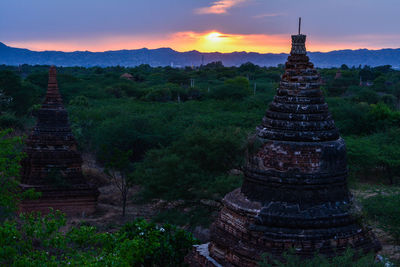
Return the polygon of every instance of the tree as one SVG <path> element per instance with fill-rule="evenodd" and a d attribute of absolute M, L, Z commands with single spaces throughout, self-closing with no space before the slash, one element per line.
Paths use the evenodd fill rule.
<path fill-rule="evenodd" d="M 6 130 L 0 131 L 0 221 L 5 219 L 17 210 L 18 204 L 19 201 L 26 198 L 34 198 L 38 196 L 32 189 L 24 192 L 20 192 L 19 187 L 20 163 L 24 155 L 21 151 L 21 147 L 23 142 L 21 137 L 11 137 L 10 135 L 12 131 L 10 128 Z"/>
<path fill-rule="evenodd" d="M 120 191 L 122 204 L 122 216 L 124 217 L 126 213 L 126 207 L 127 197 L 130 189 L 133 185 L 132 180 L 129 176 L 132 169 L 131 170 L 132 164 L 131 166 L 130 158 L 132 154 L 132 151 L 124 152 L 120 150 L 116 149 L 112 153 L 114 158 L 106 164 L 105 172 L 119 191 Z"/>
<path fill-rule="evenodd" d="M 18 145 L 22 144 L 21 138 L 17 137 L 11 137 L 7 136 L 11 133 L 11 130 L 4 130 L 0 132 L 0 219 L 4 219 L 11 212 L 16 210 L 16 205 L 18 186 L 17 178 L 19 177 L 20 167 L 19 163 L 22 159 L 22 155 L 18 149 Z"/>
<path fill-rule="evenodd" d="M 18 75 L 11 71 L 0 71 L 0 89 L 2 92 L 3 98 L 6 97 L 10 100 L 12 100 L 8 102 L 8 108 L 10 109 L 18 115 L 25 115 L 31 107 L 32 105 L 37 104 L 44 92 L 44 88 L 43 90 L 37 86 L 27 81 L 22 82 Z"/>
<path fill-rule="evenodd" d="M 195 201 L 202 198 L 221 198 L 223 195 L 237 187 L 237 181 L 242 179 L 239 177 L 229 177 L 229 170 L 240 168 L 243 158 L 244 150 L 243 141 L 245 133 L 238 128 L 227 127 L 209 130 L 197 128 L 187 128 L 182 138 L 175 142 L 170 146 L 164 148 L 149 150 L 146 154 L 142 162 L 136 163 L 136 167 L 133 175 L 138 182 L 143 185 L 142 195 L 148 199 L 155 197 L 170 200 L 181 199 Z"/>
<path fill-rule="evenodd" d="M 393 86 L 392 93 L 397 99 L 397 109 L 400 109 L 400 82 L 397 83 Z"/>
<path fill-rule="evenodd" d="M 249 81 L 244 77 L 237 77 L 233 79 L 227 79 L 222 86 L 218 87 L 212 92 L 212 96 L 217 99 L 232 99 L 239 100 L 244 98 L 252 93 L 249 87 Z"/>
<path fill-rule="evenodd" d="M 353 173 L 358 174 L 363 178 L 371 178 L 375 179 L 378 177 L 385 179 L 391 185 L 399 182 L 398 178 L 398 174 L 400 170 L 400 150 L 398 149 L 400 145 L 400 139 L 399 137 L 400 129 L 396 128 L 393 128 L 388 131 L 374 134 L 369 136 L 361 137 L 350 137 L 346 138 L 347 150 L 347 154 L 348 156 L 350 169 Z"/>

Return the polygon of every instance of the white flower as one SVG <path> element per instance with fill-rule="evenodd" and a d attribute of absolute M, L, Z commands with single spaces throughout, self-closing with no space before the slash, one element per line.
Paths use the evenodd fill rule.
<path fill-rule="evenodd" d="M 165 229 L 161 227 L 160 230 L 160 232 L 165 232 Z"/>

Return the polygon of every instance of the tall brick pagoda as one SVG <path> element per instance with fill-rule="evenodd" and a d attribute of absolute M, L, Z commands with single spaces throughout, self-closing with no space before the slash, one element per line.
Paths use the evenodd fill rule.
<path fill-rule="evenodd" d="M 21 185 L 22 190 L 33 189 L 42 194 L 39 199 L 23 201 L 20 206 L 20 211 L 40 211 L 46 213 L 50 207 L 54 209 L 60 210 L 70 215 L 86 214 L 94 212 L 96 207 L 98 193 L 97 189 L 90 186 L 84 179 L 81 168 L 82 162 L 81 154 L 77 150 L 77 145 L 69 125 L 68 115 L 63 105 L 61 96 L 59 92 L 56 76 L 56 69 L 53 65 L 49 71 L 49 76 L 48 87 L 45 99 L 40 109 L 36 112 L 37 122 L 26 141 L 25 153 L 28 155 L 22 162 L 22 168 Z"/>
<path fill-rule="evenodd" d="M 223 207 L 217 219 L 211 227 L 211 242 L 194 248 L 193 252 L 186 257 L 186 261 L 192 266 L 237 266 L 244 267 L 257 266 L 262 253 L 267 253 L 276 259 L 281 259 L 283 252 L 291 248 L 300 256 L 305 258 L 312 257 L 316 252 L 332 257 L 350 247 L 365 253 L 380 250 L 380 244 L 371 231 L 362 226 L 354 213 L 351 195 L 347 187 L 347 173 L 346 150 L 344 140 L 340 137 L 320 88 L 321 82 L 320 76 L 307 56 L 305 47 L 306 35 L 300 34 L 292 36 L 292 48 L 276 95 L 250 143 L 246 159 L 243 186 L 224 196 Z"/>

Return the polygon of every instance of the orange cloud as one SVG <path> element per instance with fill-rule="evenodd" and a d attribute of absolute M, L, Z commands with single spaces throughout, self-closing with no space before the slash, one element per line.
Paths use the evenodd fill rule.
<path fill-rule="evenodd" d="M 246 0 L 220 0 L 213 2 L 211 6 L 207 7 L 199 8 L 195 10 L 195 13 L 198 14 L 223 14 L 227 13 L 227 10 L 243 2 L 248 1 Z"/>

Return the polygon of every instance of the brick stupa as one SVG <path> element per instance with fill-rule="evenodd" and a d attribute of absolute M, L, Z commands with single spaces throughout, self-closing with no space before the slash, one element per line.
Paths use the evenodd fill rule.
<path fill-rule="evenodd" d="M 69 125 L 68 115 L 63 105 L 61 96 L 59 92 L 56 76 L 56 69 L 53 65 L 49 71 L 49 76 L 48 87 L 45 100 L 40 109 L 36 112 L 37 122 L 26 141 L 26 146 L 24 152 L 28 155 L 22 162 L 21 190 L 33 189 L 42 194 L 39 199 L 23 201 L 20 206 L 20 212 L 40 211 L 46 214 L 51 207 L 56 210 L 60 210 L 69 215 L 80 215 L 94 212 L 96 208 L 98 194 L 98 190 L 87 183 L 84 178 L 81 170 L 82 160 L 80 153 L 77 150 L 77 145 Z"/>
<path fill-rule="evenodd" d="M 282 254 L 289 249 L 293 249 L 295 253 L 304 258 L 309 258 L 318 253 L 331 257 L 341 253 L 348 247 L 366 253 L 380 250 L 380 244 L 371 231 L 361 225 L 354 212 L 351 195 L 347 187 L 347 167 L 345 142 L 339 135 L 320 88 L 321 82 L 320 76 L 306 54 L 305 42 L 307 36 L 300 34 L 292 36 L 292 49 L 285 66 L 285 70 L 275 97 L 249 145 L 245 167 L 243 186 L 226 195 L 223 200 L 223 207 L 217 219 L 211 226 L 211 243 L 195 246 L 193 252 L 186 257 L 186 261 L 192 266 L 230 266 L 251 267 L 256 266 L 264 252 L 281 261 Z"/>

